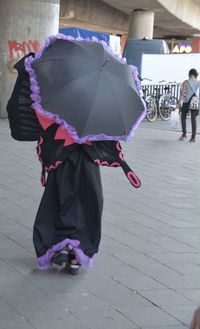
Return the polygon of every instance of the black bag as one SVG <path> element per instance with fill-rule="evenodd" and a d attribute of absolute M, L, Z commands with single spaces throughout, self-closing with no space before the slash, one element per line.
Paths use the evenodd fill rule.
<path fill-rule="evenodd" d="M 37 141 L 43 130 L 38 120 L 34 110 L 32 108 L 32 103 L 30 85 L 30 81 L 29 76 L 25 69 L 24 65 L 24 61 L 26 57 L 34 54 L 32 52 L 24 57 L 18 62 L 14 66 L 18 73 L 18 76 L 11 96 L 8 102 L 7 107 L 8 116 L 11 132 L 11 136 L 15 139 L 21 141 Z"/>

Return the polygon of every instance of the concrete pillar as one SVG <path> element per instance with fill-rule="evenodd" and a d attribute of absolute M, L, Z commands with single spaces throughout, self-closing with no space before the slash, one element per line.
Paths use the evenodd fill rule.
<path fill-rule="evenodd" d="M 34 52 L 38 51 L 43 40 L 48 36 L 58 33 L 59 21 L 60 0 L 14 0 L 0 0 L 0 117 L 4 118 L 7 116 L 6 111 L 6 105 L 9 98 L 17 76 L 15 71 L 13 68 L 13 64 L 26 54 L 30 52 Z"/>
<path fill-rule="evenodd" d="M 147 38 L 148 39 L 152 39 L 153 37 L 154 17 L 154 12 L 147 10 L 137 9 L 132 12 L 130 16 L 128 38 L 139 39 Z"/>

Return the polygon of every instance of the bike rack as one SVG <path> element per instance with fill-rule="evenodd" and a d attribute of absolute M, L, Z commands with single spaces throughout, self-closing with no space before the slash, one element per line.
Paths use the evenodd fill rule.
<path fill-rule="evenodd" d="M 160 95 L 165 94 L 167 93 L 167 89 L 170 90 L 171 95 L 176 98 L 179 99 L 181 84 L 182 83 L 160 83 L 156 84 L 142 84 L 142 88 L 145 88 L 146 90 L 146 95 L 154 95 L 156 98 L 157 92 L 158 89 Z"/>

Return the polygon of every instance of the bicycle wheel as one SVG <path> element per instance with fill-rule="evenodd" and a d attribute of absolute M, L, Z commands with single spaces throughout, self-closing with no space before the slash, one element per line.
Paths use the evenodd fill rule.
<path fill-rule="evenodd" d="M 177 101 L 176 101 L 175 97 L 172 97 L 168 95 L 163 94 L 159 99 L 159 109 L 158 107 L 159 114 L 162 120 L 166 121 L 169 120 L 171 112 L 176 108 Z"/>
<path fill-rule="evenodd" d="M 155 98 L 153 96 L 149 95 L 149 97 L 148 95 L 145 101 L 146 101 L 147 112 L 146 117 L 148 121 L 152 122 L 156 120 L 157 116 L 157 107 Z"/>

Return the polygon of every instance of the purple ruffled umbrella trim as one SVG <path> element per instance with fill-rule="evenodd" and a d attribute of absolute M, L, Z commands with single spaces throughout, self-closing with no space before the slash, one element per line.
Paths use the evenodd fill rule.
<path fill-rule="evenodd" d="M 96 254 L 94 254 L 92 258 L 84 254 L 84 252 L 79 248 L 80 242 L 77 240 L 66 239 L 62 241 L 53 246 L 49 249 L 47 251 L 44 255 L 38 258 L 38 267 L 42 270 L 46 270 L 50 268 L 51 268 L 51 260 L 54 254 L 62 250 L 67 246 L 72 249 L 74 250 L 76 257 L 77 261 L 84 267 L 91 267 Z"/>
<path fill-rule="evenodd" d="M 57 35 L 48 37 L 45 42 L 40 51 L 35 54 L 35 57 L 30 56 L 25 59 L 25 68 L 28 73 L 30 77 L 31 98 L 33 102 L 32 107 L 35 111 L 65 128 L 69 132 L 71 136 L 75 141 L 77 143 L 81 144 L 87 141 L 113 140 L 117 141 L 119 140 L 126 141 L 130 140 L 133 136 L 135 131 L 145 116 L 146 112 L 146 105 L 144 101 L 142 96 L 143 96 L 141 84 L 138 78 L 138 72 L 136 67 L 130 64 L 132 74 L 134 79 L 139 96 L 140 96 L 144 106 L 144 110 L 135 123 L 132 128 L 128 135 L 115 136 L 111 136 L 103 134 L 93 135 L 93 134 L 82 137 L 79 137 L 74 127 L 69 124 L 57 115 L 49 112 L 44 109 L 41 104 L 40 89 L 34 69 L 32 67 L 33 62 L 41 57 L 44 50 L 49 47 L 51 43 L 52 43 L 57 39 L 69 40 L 84 41 L 98 42 L 103 45 L 103 47 L 113 55 L 121 62 L 126 65 L 126 59 L 122 57 L 120 53 L 114 53 L 111 47 L 107 45 L 105 41 L 102 40 L 100 41 L 95 37 L 83 39 L 82 37 L 75 38 L 71 36 L 67 36 L 62 34 Z"/>

